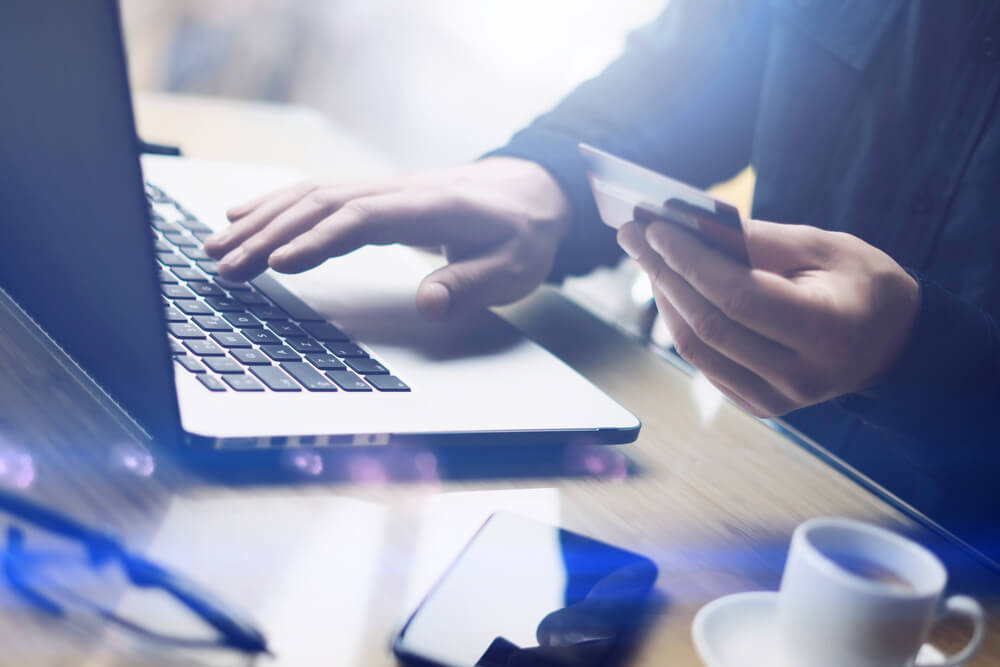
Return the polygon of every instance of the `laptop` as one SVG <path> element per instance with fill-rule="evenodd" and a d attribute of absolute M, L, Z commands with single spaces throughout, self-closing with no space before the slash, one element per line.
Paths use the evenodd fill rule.
<path fill-rule="evenodd" d="M 430 323 L 417 314 L 413 295 L 428 267 L 416 251 L 398 246 L 365 248 L 298 277 L 267 273 L 248 283 L 226 281 L 200 247 L 206 235 L 227 225 L 221 211 L 233 203 L 224 184 L 256 182 L 271 188 L 290 175 L 248 168 L 238 177 L 229 168 L 170 158 L 139 158 L 117 6 L 113 0 L 16 1 L 5 3 L 0 22 L 0 81 L 4 99 L 0 132 L 0 287 L 72 363 L 154 440 L 190 449 L 238 451 L 301 446 L 480 443 L 627 443 L 638 437 L 639 420 L 567 366 L 488 310 L 448 324 Z"/>

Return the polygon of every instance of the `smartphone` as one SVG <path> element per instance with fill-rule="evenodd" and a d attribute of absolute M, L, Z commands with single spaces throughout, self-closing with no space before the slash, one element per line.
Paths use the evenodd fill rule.
<path fill-rule="evenodd" d="M 646 224 L 655 220 L 661 220 L 682 226 L 696 234 L 712 246 L 745 263 L 748 259 L 742 221 L 738 210 L 730 204 L 712 197 L 701 190 L 585 144 L 581 143 L 578 147 L 587 169 L 588 180 L 603 222 L 616 229 L 630 221 Z"/>
<path fill-rule="evenodd" d="M 427 667 L 588 667 L 613 665 L 627 654 L 639 635 L 638 626 L 644 611 L 648 609 L 658 570 L 652 561 L 642 556 L 559 528 L 504 512 L 491 515 L 413 613 L 394 641 L 393 651 L 402 662 Z"/>

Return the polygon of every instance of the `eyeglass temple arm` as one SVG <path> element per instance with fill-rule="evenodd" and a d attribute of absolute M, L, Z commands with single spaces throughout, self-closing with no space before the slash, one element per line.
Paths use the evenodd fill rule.
<path fill-rule="evenodd" d="M 169 593 L 221 634 L 226 644 L 244 651 L 270 654 L 263 634 L 239 614 L 194 584 L 142 558 L 128 553 L 117 539 L 108 534 L 94 530 L 75 520 L 17 495 L 0 490 L 0 509 L 53 532 L 79 540 L 86 545 L 89 558 L 96 564 L 113 557 L 118 559 L 127 575 L 136 586 L 147 588 L 159 588 Z M 12 525 L 8 530 L 8 547 L 4 556 L 2 566 L 7 577 L 22 595 L 42 609 L 57 615 L 63 615 L 62 608 L 30 587 L 20 574 L 14 562 L 22 550 L 23 532 Z"/>
<path fill-rule="evenodd" d="M 249 652 L 270 654 L 265 637 L 247 619 L 224 603 L 202 589 L 193 582 L 166 570 L 142 558 L 123 553 L 122 563 L 126 572 L 133 584 L 143 588 L 158 588 L 168 592 L 222 635 L 226 644 L 234 648 Z"/>
<path fill-rule="evenodd" d="M 56 533 L 82 541 L 86 546 L 90 559 L 94 562 L 101 562 L 112 556 L 121 554 L 123 550 L 118 540 L 109 534 L 94 530 L 72 518 L 16 495 L 0 490 L 0 509 Z"/>
<path fill-rule="evenodd" d="M 6 547 L 3 551 L 2 564 L 3 572 L 15 592 L 44 612 L 57 616 L 64 616 L 64 610 L 59 604 L 38 592 L 32 587 L 22 575 L 17 565 L 17 559 L 23 554 L 23 532 L 15 526 L 8 526 L 7 531 Z"/>

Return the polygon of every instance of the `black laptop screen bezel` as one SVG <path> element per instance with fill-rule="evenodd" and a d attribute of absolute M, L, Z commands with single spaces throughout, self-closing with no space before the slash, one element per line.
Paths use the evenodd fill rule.
<path fill-rule="evenodd" d="M 0 127 L 0 285 L 104 391 L 158 442 L 179 443 L 182 437 L 172 363 L 166 339 L 165 316 L 159 291 L 149 213 L 144 190 L 118 6 L 114 0 L 64 0 L 57 2 L 14 0 L 5 4 L 0 29 L 0 87 L 4 101 L 4 122 Z"/>

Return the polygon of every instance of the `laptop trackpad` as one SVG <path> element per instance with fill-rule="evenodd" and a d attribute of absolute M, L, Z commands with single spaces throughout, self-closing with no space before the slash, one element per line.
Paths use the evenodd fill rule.
<path fill-rule="evenodd" d="M 418 284 L 434 267 L 429 258 L 409 248 L 398 246 L 365 247 L 345 256 L 331 259 L 319 267 L 301 275 L 271 274 L 322 315 L 328 318 L 354 338 L 370 345 L 402 347 L 427 359 L 439 360 L 497 354 L 517 344 L 524 337 L 499 317 L 487 311 L 469 314 L 443 322 L 431 321 L 418 311 L 415 297 Z"/>

